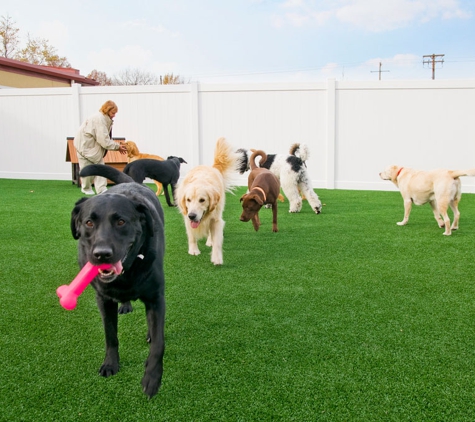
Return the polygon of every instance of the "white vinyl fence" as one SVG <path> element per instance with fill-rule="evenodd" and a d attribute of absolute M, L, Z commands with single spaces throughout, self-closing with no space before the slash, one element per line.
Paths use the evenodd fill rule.
<path fill-rule="evenodd" d="M 204 84 L 110 87 L 82 87 L 76 84 L 69 88 L 0 89 L 0 178 L 71 180 L 71 165 L 66 160 L 66 138 L 74 136 L 83 119 L 98 110 L 107 99 L 117 102 L 119 111 L 115 119 L 113 136 L 135 141 L 142 152 L 163 156 L 174 155 L 183 157 L 189 164 L 182 165 L 182 175 L 197 164 L 211 164 L 216 140 L 223 135 L 237 148 L 258 148 L 270 153 L 286 153 L 293 142 L 307 143 L 311 152 L 307 165 L 314 188 L 373 190 L 395 190 L 390 182 L 380 180 L 379 172 L 391 164 L 428 170 L 434 168 L 462 169 L 475 167 L 475 80 L 386 81 L 358 82 L 329 80 L 321 83 L 301 83 L 224 85 Z M 475 192 L 475 178 L 466 177 L 462 183 L 464 192 Z M 247 175 L 238 178 L 245 186 Z"/>

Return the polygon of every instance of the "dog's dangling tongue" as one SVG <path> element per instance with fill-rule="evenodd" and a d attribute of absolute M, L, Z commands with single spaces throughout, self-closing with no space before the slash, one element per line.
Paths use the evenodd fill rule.
<path fill-rule="evenodd" d="M 109 271 L 112 271 L 118 275 L 120 275 L 122 272 L 122 263 L 123 262 L 119 261 L 114 264 L 113 263 L 109 269 Z"/>
<path fill-rule="evenodd" d="M 123 269 L 121 260 L 116 263 L 114 265 L 113 263 L 111 269 L 118 275 L 120 275 L 121 274 Z"/>
<path fill-rule="evenodd" d="M 122 272 L 123 268 L 122 263 L 123 262 L 119 261 L 113 264 L 102 264 L 96 267 L 99 269 L 99 273 L 103 274 L 105 272 L 103 271 L 109 272 L 113 272 L 119 276 Z"/>
<path fill-rule="evenodd" d="M 195 229 L 199 226 L 200 222 L 198 221 L 199 222 L 195 221 L 190 221 L 190 224 L 193 229 Z"/>

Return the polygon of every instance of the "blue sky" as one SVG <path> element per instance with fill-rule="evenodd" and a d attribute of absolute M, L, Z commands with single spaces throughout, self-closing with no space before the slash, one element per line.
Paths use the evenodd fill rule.
<path fill-rule="evenodd" d="M 29 36 L 45 38 L 85 76 L 94 68 L 112 76 L 127 68 L 138 69 L 160 75 L 173 72 L 190 81 L 217 83 L 294 81 L 299 82 L 325 81 L 329 78 L 340 80 L 377 80 L 380 61 L 383 80 L 431 79 L 431 69 L 423 63 L 423 55 L 444 54 L 444 63 L 436 65 L 436 79 L 475 79 L 475 0 L 187 0 L 83 1 L 51 0 L 36 2 L 29 0 L 0 0 L 0 15 L 13 17 L 24 41 Z"/>

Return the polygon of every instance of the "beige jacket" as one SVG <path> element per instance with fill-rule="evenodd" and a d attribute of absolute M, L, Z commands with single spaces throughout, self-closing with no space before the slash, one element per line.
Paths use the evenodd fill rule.
<path fill-rule="evenodd" d="M 93 163 L 99 163 L 107 150 L 118 150 L 121 146 L 112 140 L 109 135 L 113 122 L 111 118 L 101 112 L 99 112 L 86 119 L 80 127 L 78 132 L 74 140 L 74 145 L 78 153 Z"/>

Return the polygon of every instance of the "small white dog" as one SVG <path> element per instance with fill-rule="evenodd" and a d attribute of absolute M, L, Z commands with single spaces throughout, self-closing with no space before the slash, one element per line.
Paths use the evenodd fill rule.
<path fill-rule="evenodd" d="M 200 251 L 197 242 L 202 238 L 207 237 L 206 245 L 212 247 L 211 262 L 215 265 L 223 265 L 222 247 L 223 243 L 223 232 L 225 223 L 222 218 L 225 202 L 225 193 L 232 190 L 233 186 L 232 174 L 237 172 L 237 167 L 239 155 L 233 151 L 233 147 L 223 138 L 219 138 L 215 147 L 214 162 L 212 166 L 201 165 L 194 168 L 185 176 L 176 189 L 176 195 L 177 203 L 183 215 L 187 233 L 189 248 L 187 252 L 191 255 L 199 255 Z"/>
<path fill-rule="evenodd" d="M 404 201 L 404 219 L 396 224 L 403 225 L 407 224 L 413 203 L 417 205 L 422 205 L 429 202 L 433 211 L 434 216 L 440 228 L 445 227 L 444 235 L 451 235 L 451 230 L 458 229 L 460 214 L 458 207 L 461 197 L 461 182 L 459 177 L 464 176 L 475 176 L 475 169 L 465 170 L 449 170 L 441 169 L 429 171 L 420 171 L 400 166 L 392 165 L 385 169 L 380 175 L 381 179 L 393 182 L 399 189 Z M 447 212 L 449 205 L 454 214 L 454 219 L 452 225 L 450 225 L 450 220 Z"/>
<path fill-rule="evenodd" d="M 259 166 L 270 170 L 275 176 L 279 178 L 283 192 L 289 200 L 290 206 L 289 212 L 293 213 L 300 212 L 302 207 L 302 199 L 300 192 L 305 196 L 313 210 L 318 214 L 322 211 L 322 204 L 318 196 L 313 189 L 307 170 L 305 163 L 309 156 L 309 152 L 308 147 L 304 144 L 295 143 L 291 146 L 289 154 L 267 154 L 267 160 L 259 163 Z M 239 170 L 241 174 L 249 170 L 249 160 L 253 150 L 238 149 L 241 156 Z"/>

